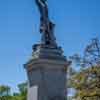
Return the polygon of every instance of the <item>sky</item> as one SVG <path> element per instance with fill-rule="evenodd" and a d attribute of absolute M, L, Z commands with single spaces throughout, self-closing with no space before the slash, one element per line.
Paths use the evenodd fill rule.
<path fill-rule="evenodd" d="M 36 0 L 0 0 L 0 84 L 3 84 L 8 85 L 12 87 L 12 91 L 16 91 L 18 90 L 16 86 L 18 84 L 27 80 L 26 70 L 24 69 L 23 64 L 25 64 L 31 56 L 32 50 L 32 45 L 39 42 L 41 36 L 39 32 L 39 13 L 37 8 L 34 2 Z M 56 24 L 55 30 L 55 34 L 57 41 L 58 45 L 62 47 L 64 51 L 64 55 L 68 57 L 69 56 L 73 55 L 75 53 L 82 53 L 86 45 L 90 40 L 92 38 L 96 37 L 100 37 L 100 0 L 48 0 L 49 11 L 51 20 Z"/>

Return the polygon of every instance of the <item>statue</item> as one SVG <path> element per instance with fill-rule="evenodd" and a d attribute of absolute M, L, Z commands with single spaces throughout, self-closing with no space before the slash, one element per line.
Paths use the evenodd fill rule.
<path fill-rule="evenodd" d="M 43 18 L 44 21 L 47 17 L 48 20 L 48 9 L 46 1 L 48 0 L 35 0 L 37 5 L 38 5 L 38 8 L 40 12 L 41 18 Z"/>
<path fill-rule="evenodd" d="M 48 11 L 47 0 L 35 0 L 36 3 L 38 7 L 40 14 L 40 33 L 42 33 L 42 43 L 48 45 L 52 44 L 50 45 L 56 45 L 55 40 L 54 33 L 53 35 L 54 27 L 55 25 L 49 20 Z"/>

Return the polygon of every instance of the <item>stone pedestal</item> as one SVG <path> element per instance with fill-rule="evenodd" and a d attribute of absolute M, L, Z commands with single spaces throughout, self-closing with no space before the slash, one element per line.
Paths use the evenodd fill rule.
<path fill-rule="evenodd" d="M 33 48 L 33 53 L 32 58 L 25 64 L 26 72 L 27 70 L 28 80 L 28 100 L 64 100 L 65 95 L 67 94 L 66 89 L 67 91 L 66 85 L 67 87 L 66 82 L 66 73 L 67 67 L 69 64 L 69 63 L 66 59 L 62 54 L 63 53 L 61 49 L 62 48 L 55 48 L 50 46 L 48 47 L 49 46 L 38 45 L 34 45 Z"/>

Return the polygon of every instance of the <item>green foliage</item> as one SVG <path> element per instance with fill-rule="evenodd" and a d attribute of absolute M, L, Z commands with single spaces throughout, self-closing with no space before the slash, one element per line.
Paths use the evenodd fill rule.
<path fill-rule="evenodd" d="M 24 83 L 18 84 L 18 87 L 21 94 L 22 92 L 22 94 L 27 91 L 27 83 L 25 81 Z"/>
<path fill-rule="evenodd" d="M 81 68 L 80 71 L 73 73 L 75 74 L 70 75 L 69 82 L 70 82 L 70 86 L 76 90 L 75 96 L 76 98 L 79 97 L 82 99 L 80 100 L 100 100 L 100 45 L 98 39 L 93 39 L 91 43 L 86 47 L 85 52 L 83 58 L 82 58 L 77 55 L 75 55 L 72 57 L 77 64 L 78 62 L 78 66 L 80 65 Z"/>
<path fill-rule="evenodd" d="M 27 82 L 25 82 L 18 85 L 18 86 L 20 93 L 20 95 L 19 95 L 21 99 L 22 100 L 26 100 L 27 96 L 26 98 L 27 94 Z"/>
<path fill-rule="evenodd" d="M 0 100 L 26 100 L 27 96 L 26 98 L 27 92 L 27 83 L 25 82 L 23 83 L 22 83 L 18 85 L 19 91 L 19 93 L 13 93 L 13 95 L 10 94 L 10 87 L 8 86 L 1 85 L 0 88 Z"/>
<path fill-rule="evenodd" d="M 10 93 L 10 87 L 9 86 L 1 85 L 0 88 L 0 96 L 8 96 Z"/>
<path fill-rule="evenodd" d="M 92 67 L 85 70 L 83 70 L 80 72 L 78 72 L 70 78 L 71 84 L 71 86 L 77 90 L 76 95 L 76 96 L 87 97 L 96 96 L 100 96 L 100 66 L 94 66 L 96 67 Z"/>

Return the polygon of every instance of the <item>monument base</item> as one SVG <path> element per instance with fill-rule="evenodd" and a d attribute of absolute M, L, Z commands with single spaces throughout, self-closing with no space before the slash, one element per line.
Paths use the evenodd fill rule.
<path fill-rule="evenodd" d="M 29 80 L 28 83 L 28 100 L 64 100 L 64 98 L 67 93 L 66 90 L 67 92 L 66 81 L 66 75 L 67 67 L 69 64 L 69 63 L 66 59 L 62 54 L 62 52 L 61 48 L 55 48 L 50 46 L 48 47 L 49 46 L 38 45 L 34 45 L 33 48 L 33 55 L 31 59 L 26 63 L 28 64 L 25 64 L 25 67 L 27 71 L 28 79 Z"/>

